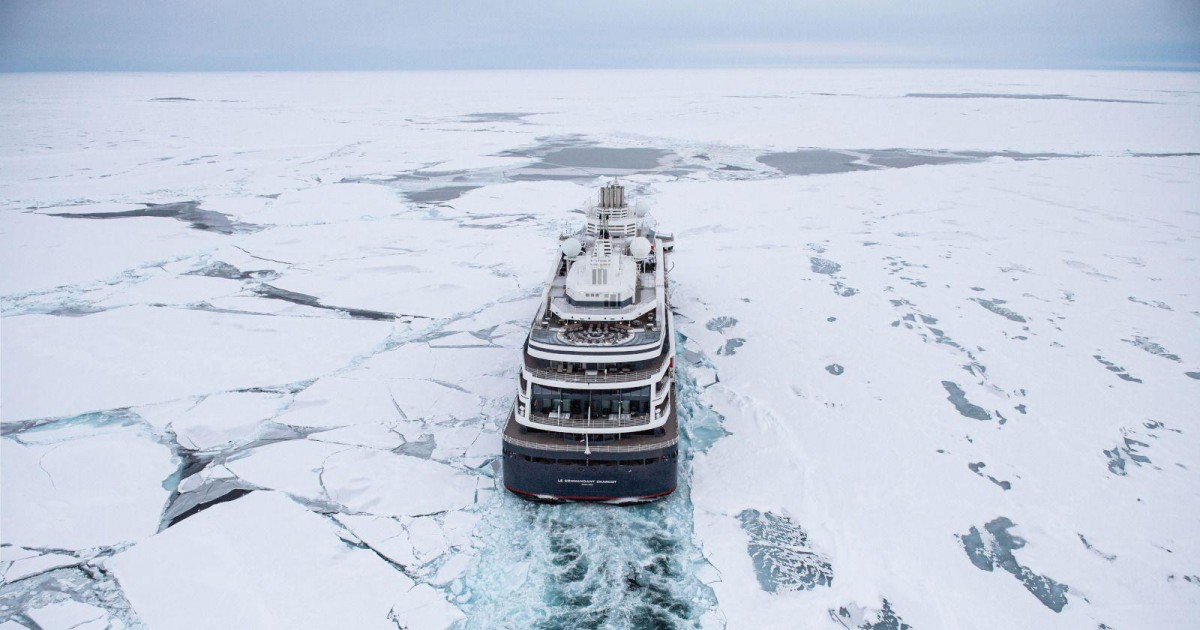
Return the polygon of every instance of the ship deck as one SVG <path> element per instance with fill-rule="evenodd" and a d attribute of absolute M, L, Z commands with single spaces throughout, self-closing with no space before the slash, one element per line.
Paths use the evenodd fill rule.
<path fill-rule="evenodd" d="M 678 444 L 679 436 L 676 404 L 673 399 L 670 405 L 670 415 L 663 426 L 664 434 L 652 436 L 619 434 L 619 439 L 598 441 L 599 437 L 587 441 L 572 439 L 576 434 L 549 432 L 522 431 L 523 427 L 514 418 L 515 409 L 511 411 L 503 432 L 503 440 L 506 444 L 539 451 L 582 453 L 589 450 L 594 454 L 623 453 L 641 453 L 665 449 Z"/>

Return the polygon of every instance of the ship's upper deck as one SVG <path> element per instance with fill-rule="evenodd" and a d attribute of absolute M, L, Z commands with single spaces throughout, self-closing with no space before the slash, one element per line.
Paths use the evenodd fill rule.
<path fill-rule="evenodd" d="M 548 278 L 540 309 L 529 334 L 529 353 L 543 359 L 603 363 L 651 358 L 661 351 L 666 323 L 665 265 L 661 264 L 662 243 L 644 221 L 629 221 L 645 211 L 631 212 L 625 204 L 623 187 L 613 184 L 602 189 L 600 202 L 589 210 L 587 228 L 564 240 L 552 275 Z M 619 226 L 612 223 L 613 217 L 619 218 Z"/>

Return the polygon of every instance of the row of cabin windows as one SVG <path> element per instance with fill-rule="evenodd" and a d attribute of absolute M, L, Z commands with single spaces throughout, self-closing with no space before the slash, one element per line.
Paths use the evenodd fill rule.
<path fill-rule="evenodd" d="M 615 372 L 626 369 L 630 371 L 637 371 L 654 368 L 661 367 L 662 357 L 650 359 L 617 363 L 573 363 L 532 358 L 532 366 L 545 370 L 557 370 L 562 367 L 570 367 L 571 371 L 576 372 L 605 369 L 611 372 Z"/>
<path fill-rule="evenodd" d="M 650 410 L 651 391 L 649 386 L 628 389 L 583 391 L 575 390 L 566 390 L 532 384 L 530 403 L 534 413 L 544 415 L 553 412 L 565 412 L 577 417 L 586 417 L 590 411 L 592 417 L 601 417 L 616 413 L 647 414 Z"/>
<path fill-rule="evenodd" d="M 651 458 L 623 460 L 587 460 L 546 458 L 514 453 L 510 453 L 506 454 L 510 458 L 518 458 L 530 463 L 549 464 L 572 465 L 587 467 L 640 466 L 660 463 L 677 459 L 677 454 L 673 453 Z"/>

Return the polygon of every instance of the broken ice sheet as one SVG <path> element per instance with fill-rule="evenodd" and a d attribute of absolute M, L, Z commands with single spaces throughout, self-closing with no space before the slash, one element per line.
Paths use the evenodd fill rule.
<path fill-rule="evenodd" d="M 1102 452 L 1108 459 L 1108 468 L 1110 472 L 1120 476 L 1127 476 L 1130 462 L 1136 466 L 1152 464 L 1150 458 L 1143 454 L 1142 450 L 1151 447 L 1148 443 L 1131 437 L 1127 431 L 1123 431 L 1122 441 L 1111 449 L 1106 449 Z"/>
<path fill-rule="evenodd" d="M 790 591 L 811 590 L 819 586 L 831 586 L 833 578 L 833 571 L 829 560 L 809 547 L 807 532 L 789 516 L 749 509 L 738 514 L 743 529 L 749 537 L 748 552 L 753 562 L 756 576 L 763 590 L 774 593 Z"/>
<path fill-rule="evenodd" d="M 1151 354 L 1173 361 L 1178 362 L 1182 361 L 1178 355 L 1168 352 L 1163 346 L 1147 337 L 1140 335 L 1134 335 L 1132 339 L 1125 339 L 1123 340 Z"/>
<path fill-rule="evenodd" d="M 1056 612 L 1061 612 L 1068 602 L 1066 595 L 1070 590 L 1068 586 L 1043 575 L 1039 575 L 1026 566 L 1019 564 L 1013 552 L 1026 546 L 1027 542 L 1023 539 L 1010 533 L 1009 530 L 1016 526 L 1011 520 L 1005 517 L 999 517 L 984 525 L 984 533 L 972 526 L 968 534 L 959 535 L 960 541 L 970 560 L 977 568 L 991 572 L 996 567 L 1003 569 L 1018 579 L 1026 589 L 1047 607 Z"/>
<path fill-rule="evenodd" d="M 1001 299 L 991 299 L 971 298 L 986 309 L 1011 321 L 1022 323 L 1026 323 L 1026 318 L 1005 306 L 1006 301 Z"/>
<path fill-rule="evenodd" d="M 236 500 L 217 505 L 158 534 L 111 558 L 110 566 L 142 620 L 150 627 L 275 627 L 339 627 L 396 629 L 392 615 L 403 625 L 422 627 L 422 607 L 402 605 L 415 583 L 371 550 L 351 546 L 341 539 L 332 523 L 279 493 L 258 490 Z"/>
<path fill-rule="evenodd" d="M 157 532 L 160 513 L 169 494 L 163 483 L 176 471 L 178 462 L 169 448 L 154 440 L 145 427 L 110 421 L 99 413 L 5 436 L 0 442 L 0 491 L 4 497 L 0 520 L 5 542 L 32 548 L 81 549 L 115 545 L 138 540 Z M 25 435 L 31 443 L 22 443 Z"/>
<path fill-rule="evenodd" d="M 848 630 L 912 630 L 912 626 L 907 624 L 894 612 L 890 601 L 884 597 L 880 610 L 872 610 L 852 603 L 829 611 L 831 618 L 840 625 Z"/>
<path fill-rule="evenodd" d="M 472 504 L 477 483 L 474 477 L 448 465 L 433 461 L 371 449 L 358 448 L 341 451 L 330 457 L 323 464 L 322 483 L 330 499 L 345 506 L 354 512 L 393 516 L 415 516 L 433 514 L 464 508 Z"/>
<path fill-rule="evenodd" d="M 215 392 L 292 383 L 336 369 L 373 348 L 388 336 L 391 324 L 371 321 L 231 314 L 136 306 L 75 318 L 33 315 L 4 318 L 4 363 L 23 366 L 21 370 L 4 370 L 5 420 L 67 416 L 94 410 L 144 405 Z"/>

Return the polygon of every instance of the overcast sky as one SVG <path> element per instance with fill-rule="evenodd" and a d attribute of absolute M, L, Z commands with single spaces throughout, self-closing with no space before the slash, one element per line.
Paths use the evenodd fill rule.
<path fill-rule="evenodd" d="M 350 70 L 467 68 L 649 68 L 757 66 L 888 66 L 1070 68 L 1167 68 L 1200 70 L 1200 0 L 833 0 L 811 1 L 541 0 L 392 1 L 376 0 L 311 1 L 301 0 L 0 0 L 0 71 L 81 70 Z"/>

